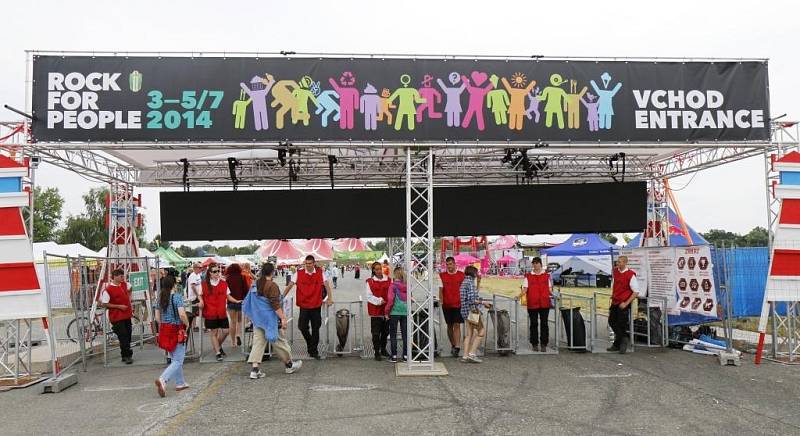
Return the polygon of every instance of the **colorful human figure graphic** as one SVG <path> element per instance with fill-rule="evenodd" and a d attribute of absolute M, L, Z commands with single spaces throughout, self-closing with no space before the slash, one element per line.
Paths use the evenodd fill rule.
<path fill-rule="evenodd" d="M 544 112 L 546 117 L 545 122 L 546 127 L 552 127 L 553 117 L 555 116 L 559 129 L 564 129 L 564 123 L 563 112 L 566 111 L 566 92 L 560 86 L 566 82 L 559 73 L 555 73 L 550 76 L 550 86 L 545 87 L 541 95 L 537 96 L 537 99 L 545 102 Z"/>
<path fill-rule="evenodd" d="M 336 100 L 340 96 L 333 90 L 328 90 L 322 91 L 319 81 L 312 83 L 310 89 L 312 93 L 316 98 L 317 102 L 317 108 L 314 115 L 320 115 L 320 118 L 322 127 L 328 127 L 328 119 L 331 114 L 333 114 L 333 121 L 339 121 L 340 117 L 340 111 L 338 102 Z"/>
<path fill-rule="evenodd" d="M 587 119 L 589 130 L 593 132 L 599 130 L 599 125 L 598 102 L 596 102 L 596 96 L 590 93 L 586 93 L 586 98 L 588 102 L 582 98 L 580 100 L 582 104 L 586 107 L 587 111 Z"/>
<path fill-rule="evenodd" d="M 394 127 L 398 131 L 402 128 L 403 120 L 406 118 L 407 130 L 415 130 L 415 123 L 416 109 L 415 104 L 421 104 L 427 102 L 420 95 L 417 89 L 408 87 L 411 81 L 411 76 L 407 74 L 403 74 L 400 78 L 401 83 L 403 87 L 396 89 L 389 98 L 389 104 L 393 103 L 397 98 L 399 101 Z"/>
<path fill-rule="evenodd" d="M 429 74 L 425 74 L 422 81 L 422 86 L 419 90 L 419 95 L 427 101 L 425 103 L 417 107 L 416 114 L 416 122 L 422 122 L 423 113 L 426 109 L 428 112 L 428 118 L 433 119 L 437 119 L 442 118 L 442 113 L 435 110 L 435 104 L 441 104 L 442 96 L 438 90 L 432 86 L 433 77 Z"/>
<path fill-rule="evenodd" d="M 380 112 L 381 106 L 381 98 L 377 94 L 377 89 L 368 82 L 364 92 L 360 99 L 360 111 L 364 116 L 364 126 L 365 130 L 377 130 L 377 117 Z"/>
<path fill-rule="evenodd" d="M 252 101 L 252 107 L 254 118 L 254 126 L 255 130 L 267 130 L 269 126 L 266 97 L 275 83 L 273 76 L 267 72 L 264 79 L 256 75 L 251 79 L 249 87 L 243 82 L 239 83 L 242 91 L 249 96 Z"/>
<path fill-rule="evenodd" d="M 529 100 L 529 104 L 525 114 L 528 119 L 534 119 L 534 123 L 538 123 L 540 119 L 540 111 L 539 109 L 541 102 L 537 97 L 541 94 L 541 90 L 538 86 L 533 91 L 528 94 Z M 535 114 L 535 119 L 531 114 Z"/>
<path fill-rule="evenodd" d="M 486 96 L 494 87 L 490 82 L 484 87 L 480 86 L 487 81 L 488 75 L 483 72 L 474 71 L 470 74 L 472 81 L 464 75 L 461 76 L 469 96 L 468 106 L 462 124 L 462 128 L 468 128 L 471 122 L 473 117 L 475 117 L 477 128 L 481 131 L 485 130 L 483 114 L 483 106 Z"/>
<path fill-rule="evenodd" d="M 569 80 L 570 91 L 567 95 L 566 99 L 567 119 L 567 127 L 570 129 L 579 129 L 580 125 L 580 106 L 579 102 L 588 89 L 585 85 L 580 92 L 577 92 L 577 80 Z"/>
<path fill-rule="evenodd" d="M 495 89 L 491 90 L 487 95 L 487 108 L 493 112 L 496 125 L 504 125 L 508 122 L 507 117 L 509 102 L 509 96 L 506 91 L 497 87 L 499 79 L 498 76 L 493 74 L 490 78 L 490 82 Z"/>
<path fill-rule="evenodd" d="M 524 120 L 523 116 L 526 115 L 525 100 L 528 95 L 535 85 L 537 81 L 533 80 L 526 86 L 527 78 L 522 72 L 516 72 L 511 77 L 511 83 L 504 77 L 501 79 L 503 86 L 510 96 L 510 103 L 508 111 L 509 117 L 509 129 L 514 130 L 522 130 Z"/>
<path fill-rule="evenodd" d="M 309 88 L 313 84 L 313 80 L 309 76 L 305 76 L 300 79 L 299 86 L 292 91 L 292 96 L 297 101 L 292 109 L 292 123 L 295 124 L 299 121 L 302 121 L 304 126 L 308 126 L 309 124 L 310 116 L 308 108 L 309 101 L 314 104 L 315 108 L 319 107 L 317 100 Z"/>
<path fill-rule="evenodd" d="M 609 72 L 605 72 L 600 76 L 603 84 L 603 89 L 600 89 L 597 85 L 594 80 L 589 81 L 592 87 L 598 96 L 598 104 L 599 126 L 600 129 L 611 129 L 614 112 L 612 103 L 614 95 L 622 88 L 622 82 L 618 82 L 612 89 L 608 89 L 611 79 Z"/>
<path fill-rule="evenodd" d="M 238 100 L 234 101 L 232 109 L 232 113 L 234 116 L 234 128 L 239 129 L 245 129 L 246 113 L 247 108 L 252 101 L 252 98 L 245 99 L 246 94 L 245 94 L 244 90 L 240 90 L 240 95 Z"/>
<path fill-rule="evenodd" d="M 283 129 L 286 114 L 290 112 L 295 113 L 296 110 L 297 100 L 293 95 L 293 91 L 300 86 L 293 80 L 282 80 L 277 82 L 276 82 L 272 88 L 273 101 L 271 103 L 271 107 L 275 108 L 278 107 L 275 115 L 276 119 L 276 129 Z"/>
<path fill-rule="evenodd" d="M 393 115 L 390 109 L 395 109 L 396 105 L 390 103 L 389 98 L 392 92 L 387 88 L 383 88 L 380 97 L 380 111 L 377 118 L 378 121 L 382 121 L 386 117 L 388 125 L 392 125 Z"/>
<path fill-rule="evenodd" d="M 349 71 L 344 71 L 340 77 L 338 85 L 334 78 L 329 78 L 329 82 L 340 97 L 339 99 L 340 115 L 339 124 L 341 129 L 354 129 L 354 119 L 355 111 L 359 109 L 359 93 L 355 87 L 355 77 L 353 73 Z"/>
<path fill-rule="evenodd" d="M 462 109 L 460 97 L 467 85 L 461 79 L 460 73 L 453 72 L 449 74 L 448 79 L 453 86 L 448 88 L 441 79 L 436 79 L 439 86 L 445 94 L 446 100 L 444 111 L 447 116 L 447 127 L 460 127 Z M 460 82 L 461 82 L 461 86 L 455 86 Z"/>

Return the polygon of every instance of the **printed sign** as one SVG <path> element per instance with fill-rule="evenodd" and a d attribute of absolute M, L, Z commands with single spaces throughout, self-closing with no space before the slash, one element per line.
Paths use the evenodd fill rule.
<path fill-rule="evenodd" d="M 766 62 L 679 62 L 467 59 L 227 57 L 61 56 L 33 56 L 33 140 L 38 142 L 85 141 L 391 141 L 439 142 L 448 141 L 520 141 L 531 142 L 566 141 L 618 142 L 695 141 L 765 141 L 769 139 L 768 79 Z"/>

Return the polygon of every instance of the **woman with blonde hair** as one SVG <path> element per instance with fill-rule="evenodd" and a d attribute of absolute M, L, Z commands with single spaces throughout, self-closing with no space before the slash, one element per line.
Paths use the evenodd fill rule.
<path fill-rule="evenodd" d="M 389 289 L 385 311 L 385 318 L 389 323 L 390 349 L 391 353 L 390 362 L 398 362 L 397 343 L 397 327 L 399 323 L 403 343 L 402 352 L 402 360 L 406 360 L 407 342 L 407 324 L 408 300 L 406 276 L 404 270 L 399 266 L 394 269 L 394 279 Z"/>

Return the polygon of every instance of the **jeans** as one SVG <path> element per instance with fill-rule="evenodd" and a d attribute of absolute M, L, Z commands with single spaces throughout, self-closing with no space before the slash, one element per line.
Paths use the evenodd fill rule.
<path fill-rule="evenodd" d="M 388 323 L 383 317 L 371 317 L 370 319 L 373 348 L 376 355 L 384 354 L 387 345 Z"/>
<path fill-rule="evenodd" d="M 160 377 L 162 381 L 166 384 L 174 378 L 176 386 L 182 386 L 186 385 L 183 372 L 183 366 L 186 344 L 178 343 L 174 351 L 170 353 L 171 363 L 162 373 Z"/>
<path fill-rule="evenodd" d="M 528 309 L 529 319 L 529 340 L 532 345 L 536 346 L 541 343 L 541 345 L 546 346 L 549 341 L 549 325 L 548 320 L 550 309 L 548 308 L 544 308 L 540 309 Z"/>
<path fill-rule="evenodd" d="M 300 308 L 298 323 L 298 328 L 306 342 L 307 346 L 308 354 L 312 356 L 318 355 L 319 335 L 319 330 L 321 326 L 321 308 L 309 309 Z"/>
<path fill-rule="evenodd" d="M 337 277 L 333 277 L 332 280 L 334 287 L 335 290 L 337 287 L 337 281 L 338 281 Z"/>
<path fill-rule="evenodd" d="M 132 328 L 132 323 L 131 319 L 118 321 L 112 324 L 112 330 L 119 340 L 121 356 L 123 358 L 131 357 L 133 354 L 130 344 L 131 344 Z"/>
<path fill-rule="evenodd" d="M 623 338 L 628 338 L 628 332 L 630 320 L 630 305 L 624 309 L 612 304 L 609 309 L 609 318 L 608 323 L 614 333 L 614 341 L 613 345 L 619 347 Z"/>
<path fill-rule="evenodd" d="M 394 357 L 398 356 L 397 349 L 397 326 L 399 322 L 403 346 L 401 355 L 406 356 L 407 344 L 407 316 L 399 315 L 391 315 L 389 322 L 389 328 L 391 355 Z"/>

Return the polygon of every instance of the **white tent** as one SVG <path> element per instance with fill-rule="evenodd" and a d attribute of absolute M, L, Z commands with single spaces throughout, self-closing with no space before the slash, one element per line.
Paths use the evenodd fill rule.
<path fill-rule="evenodd" d="M 104 257 L 101 253 L 92 250 L 78 243 L 68 244 L 58 244 L 51 241 L 45 242 L 37 242 L 33 244 L 33 251 L 34 261 L 37 263 L 44 263 L 44 255 L 45 251 L 49 255 L 53 255 L 75 257 L 81 256 L 90 257 Z"/>

